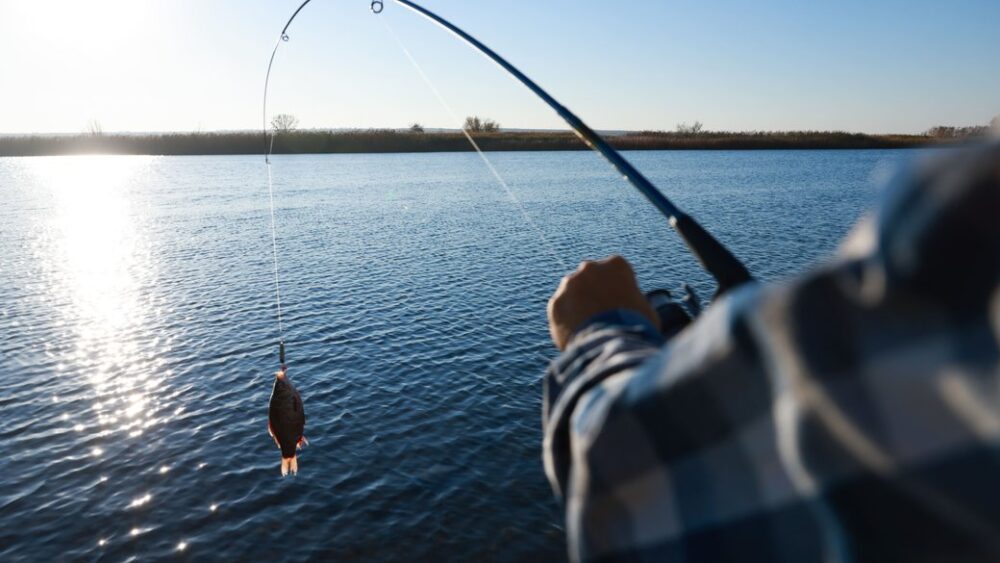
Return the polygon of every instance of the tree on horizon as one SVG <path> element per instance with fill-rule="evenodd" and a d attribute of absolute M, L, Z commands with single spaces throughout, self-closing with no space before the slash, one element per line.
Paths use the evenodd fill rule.
<path fill-rule="evenodd" d="M 500 131 L 500 124 L 492 119 L 485 119 L 478 116 L 468 116 L 464 123 L 463 129 L 469 132 L 473 132 L 494 133 Z"/>
<path fill-rule="evenodd" d="M 291 114 L 282 113 L 274 116 L 271 121 L 272 130 L 276 133 L 287 133 L 293 130 L 297 127 L 299 121 L 298 118 Z"/>
<path fill-rule="evenodd" d="M 703 124 L 699 121 L 695 121 L 692 125 L 688 125 L 686 122 L 677 124 L 676 129 L 677 132 L 683 134 L 696 134 L 702 132 L 703 128 Z"/>

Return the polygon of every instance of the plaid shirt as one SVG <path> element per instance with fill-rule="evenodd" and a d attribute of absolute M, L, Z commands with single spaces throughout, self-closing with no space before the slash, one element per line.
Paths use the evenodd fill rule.
<path fill-rule="evenodd" d="M 570 558 L 579 561 L 1000 561 L 1000 167 L 1000 143 L 971 149 L 941 151 L 897 180 L 875 215 L 855 229 L 835 261 L 782 286 L 745 285 L 719 300 L 693 324 L 665 345 L 650 325 L 627 310 L 604 315 L 579 331 L 545 376 L 544 461 L 549 480 L 565 506 Z"/>

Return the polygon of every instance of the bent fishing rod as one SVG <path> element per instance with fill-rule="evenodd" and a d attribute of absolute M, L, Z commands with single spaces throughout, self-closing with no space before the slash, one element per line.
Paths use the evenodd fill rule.
<path fill-rule="evenodd" d="M 409 0 L 392 0 L 398 4 L 431 21 L 457 37 L 499 66 L 540 98 L 560 116 L 587 146 L 604 156 L 619 173 L 663 214 L 705 270 L 713 276 L 718 284 L 717 296 L 753 279 L 746 267 L 723 245 L 690 216 L 682 211 L 616 150 L 577 116 L 559 102 L 512 64 L 478 40 L 444 18 Z M 267 73 L 268 79 L 276 51 L 281 42 L 288 40 L 287 31 L 293 20 L 311 0 L 305 0 L 292 15 L 282 30 L 271 56 Z M 384 9 L 383 0 L 372 0 L 370 7 L 375 14 L 380 14 Z M 267 77 L 265 83 L 265 140 L 267 135 L 266 111 Z"/>

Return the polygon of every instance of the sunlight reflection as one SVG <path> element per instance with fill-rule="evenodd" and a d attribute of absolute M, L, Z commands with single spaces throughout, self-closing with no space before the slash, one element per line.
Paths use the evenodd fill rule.
<path fill-rule="evenodd" d="M 50 189 L 56 204 L 56 225 L 62 236 L 64 266 L 72 282 L 77 305 L 87 317 L 95 321 L 94 328 L 112 333 L 125 325 L 131 312 L 121 298 L 133 290 L 132 259 L 135 241 L 130 220 L 125 184 L 145 161 L 102 156 L 48 158 L 34 169 Z"/>
<path fill-rule="evenodd" d="M 32 159 L 31 171 L 51 194 L 54 212 L 49 226 L 55 249 L 46 259 L 54 262 L 50 269 L 57 277 L 55 286 L 63 291 L 52 299 L 68 306 L 60 307 L 64 322 L 73 332 L 76 342 L 60 359 L 57 369 L 60 373 L 86 376 L 96 393 L 91 404 L 100 427 L 87 429 L 100 437 L 115 430 L 136 438 L 157 420 L 154 416 L 158 406 L 152 393 L 161 383 L 160 341 L 155 339 L 153 346 L 142 345 L 143 330 L 156 307 L 148 290 L 155 281 L 152 253 L 136 219 L 143 210 L 134 196 L 137 177 L 146 172 L 156 157 L 79 156 Z M 105 452 L 101 447 L 94 447 L 90 453 L 98 458 Z M 77 423 L 73 428 L 79 433 L 86 429 Z"/>
<path fill-rule="evenodd" d="M 132 500 L 128 507 L 129 508 L 135 508 L 140 507 L 150 502 L 152 498 L 151 494 L 148 493 L 145 495 Z"/>

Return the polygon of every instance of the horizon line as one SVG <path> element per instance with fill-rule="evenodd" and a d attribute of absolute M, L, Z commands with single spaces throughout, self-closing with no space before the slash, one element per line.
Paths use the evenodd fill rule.
<path fill-rule="evenodd" d="M 0 138 L 27 137 L 112 136 L 219 134 L 264 134 L 264 130 L 260 128 L 245 128 L 243 129 L 218 129 L 134 130 L 94 131 L 82 130 L 74 131 L 14 132 L 0 132 Z M 720 130 L 704 129 L 694 134 L 705 133 L 747 134 L 764 133 L 841 133 L 855 135 L 884 136 L 925 136 L 933 127 L 917 133 L 903 132 L 877 133 L 865 131 L 851 131 L 843 129 L 770 129 Z M 381 131 L 406 132 L 410 130 L 410 126 L 396 127 L 315 127 L 311 128 L 297 127 L 287 132 L 358 132 Z M 668 133 L 693 134 L 675 129 L 644 128 L 646 129 L 594 129 L 600 135 L 622 135 L 640 133 Z M 564 128 L 501 127 L 498 132 L 519 133 L 573 133 L 572 128 Z M 441 133 L 460 133 L 464 129 L 452 127 L 422 127 L 424 134 Z M 962 128 L 989 127 L 989 124 L 966 126 L 934 126 Z"/>

